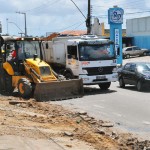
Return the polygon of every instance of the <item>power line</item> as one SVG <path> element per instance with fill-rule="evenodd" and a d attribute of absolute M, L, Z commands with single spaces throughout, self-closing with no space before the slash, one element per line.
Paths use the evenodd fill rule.
<path fill-rule="evenodd" d="M 86 22 L 83 22 L 80 24 L 69 32 L 70 34 L 74 32 L 74 30 L 75 30 L 79 27 L 84 23 Z"/>
<path fill-rule="evenodd" d="M 80 24 L 75 28 L 74 29 L 74 30 L 81 26 L 81 25 L 85 23 L 86 22 L 83 22 Z"/>
<path fill-rule="evenodd" d="M 137 8 L 139 6 L 143 6 L 144 5 L 143 1 L 139 0 L 135 0 L 137 1 L 133 0 L 135 1 L 130 0 L 130 4 L 127 2 L 123 1 L 125 0 L 120 1 L 122 0 L 118 1 L 115 1 L 107 3 L 107 5 L 100 5 L 100 6 L 96 4 L 95 4 L 91 6 L 97 7 L 101 7 L 105 8 L 112 7 L 115 3 L 115 5 L 119 5 L 120 7 L 120 5 L 124 7 L 126 6 L 129 7 L 133 6 Z"/>
<path fill-rule="evenodd" d="M 71 0 L 80 12 L 85 19 L 87 19 L 80 9 L 73 0 Z"/>
<path fill-rule="evenodd" d="M 127 13 L 125 13 L 131 15 L 129 14 L 134 14 L 141 13 L 139 14 L 150 12 L 150 10 L 148 11 L 143 11 L 139 12 Z"/>
<path fill-rule="evenodd" d="M 67 27 L 60 29 L 61 30 L 65 30 L 74 26 L 80 23 L 79 21 L 78 23 L 76 23 Z M 82 23 L 83 23 L 83 22 L 82 21 Z"/>
<path fill-rule="evenodd" d="M 35 11 L 35 10 L 42 9 L 43 7 L 49 7 L 54 4 L 62 0 L 56 0 L 56 1 L 53 1 L 53 2 L 52 1 L 49 1 L 48 3 L 45 4 L 43 4 L 39 6 L 25 11 L 25 12 L 29 12 L 29 11 Z M 50 2 L 52 2 L 51 4 Z M 50 4 L 49 3 L 50 3 Z"/>

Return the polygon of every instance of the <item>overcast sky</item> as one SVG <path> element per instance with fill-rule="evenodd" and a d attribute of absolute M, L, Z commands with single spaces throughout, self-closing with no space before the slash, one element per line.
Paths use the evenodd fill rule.
<path fill-rule="evenodd" d="M 85 21 L 84 16 L 87 16 L 87 12 L 88 0 L 73 0 L 80 9 L 84 15 L 81 14 L 71 0 L 6 0 L 0 0 L 0 20 L 2 24 L 2 34 L 8 33 L 11 35 L 18 35 L 18 33 L 24 32 L 25 28 L 24 24 L 25 24 L 24 14 L 20 14 L 15 12 L 21 12 L 26 13 L 27 29 L 27 34 L 35 36 L 46 36 L 46 33 L 53 32 L 61 32 L 67 30 L 86 30 Z M 126 19 L 150 16 L 150 0 L 95 0 L 91 0 L 92 12 L 92 18 L 98 17 L 100 22 L 105 22 L 105 28 L 109 28 L 108 23 L 108 19 L 107 13 L 109 8 L 111 8 L 115 5 L 124 9 L 124 21 L 123 28 L 125 28 L 126 23 Z"/>

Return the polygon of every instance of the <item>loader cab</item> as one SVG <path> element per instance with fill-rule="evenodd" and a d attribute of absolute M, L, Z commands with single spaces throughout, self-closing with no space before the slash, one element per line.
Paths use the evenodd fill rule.
<path fill-rule="evenodd" d="M 20 74 L 24 74 L 24 67 L 23 62 L 27 60 L 26 59 L 32 58 L 35 59 L 35 54 L 38 57 L 40 57 L 40 50 L 39 39 L 31 38 L 9 38 L 4 40 L 4 44 L 2 48 L 4 51 L 4 58 L 3 63 L 8 62 L 12 67 L 14 71 L 15 72 Z"/>

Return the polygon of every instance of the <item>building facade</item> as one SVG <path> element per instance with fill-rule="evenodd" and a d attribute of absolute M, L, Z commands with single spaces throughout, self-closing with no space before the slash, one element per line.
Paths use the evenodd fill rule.
<path fill-rule="evenodd" d="M 126 33 L 127 37 L 132 37 L 132 45 L 134 45 L 138 46 L 142 48 L 145 48 L 150 49 L 150 16 L 148 17 L 137 18 L 131 19 L 127 19 L 126 24 Z"/>

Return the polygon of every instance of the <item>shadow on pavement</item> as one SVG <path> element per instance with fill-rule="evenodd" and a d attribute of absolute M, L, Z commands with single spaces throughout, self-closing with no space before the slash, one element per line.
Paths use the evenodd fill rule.
<path fill-rule="evenodd" d="M 141 91 L 137 91 L 136 86 L 132 85 L 134 86 L 130 85 L 126 85 L 125 88 L 120 88 L 118 85 L 118 88 L 126 90 L 135 91 L 143 93 L 149 93 L 150 91 L 150 86 L 149 88 L 145 88 Z"/>
<path fill-rule="evenodd" d="M 118 91 L 115 90 L 110 90 L 112 89 L 104 90 L 99 89 L 101 88 L 91 87 L 84 87 L 84 95 L 87 95 L 85 96 L 90 95 L 104 94 L 113 93 Z"/>

